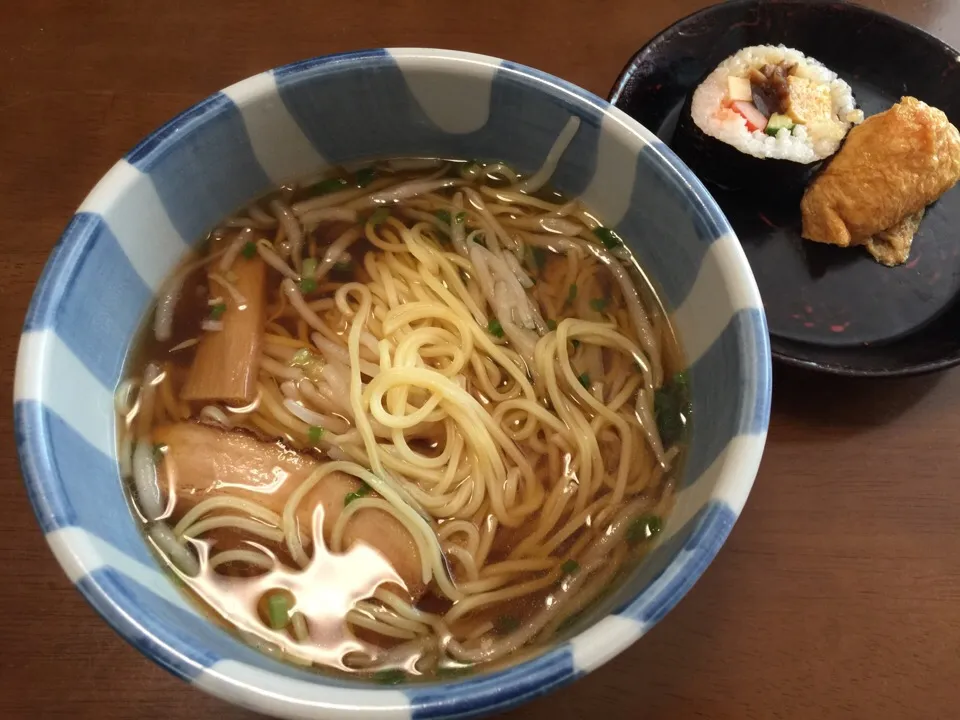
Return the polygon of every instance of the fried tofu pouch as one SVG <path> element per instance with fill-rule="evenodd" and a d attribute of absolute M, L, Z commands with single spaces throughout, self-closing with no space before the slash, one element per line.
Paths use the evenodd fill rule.
<path fill-rule="evenodd" d="M 893 265 L 905 261 L 924 209 L 960 180 L 960 134 L 943 112 L 912 97 L 905 97 L 889 110 L 870 117 L 851 131 L 842 149 L 806 191 L 801 204 L 803 237 L 813 241 L 841 246 L 864 245 L 882 264 Z"/>

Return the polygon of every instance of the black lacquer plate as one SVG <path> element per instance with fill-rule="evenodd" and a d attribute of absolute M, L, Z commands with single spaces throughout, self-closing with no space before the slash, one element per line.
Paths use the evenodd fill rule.
<path fill-rule="evenodd" d="M 799 200 L 781 204 L 751 191 L 731 192 L 707 185 L 737 233 L 757 279 L 767 314 L 774 358 L 788 363 L 839 374 L 875 376 L 911 375 L 960 364 L 960 186 L 950 191 L 928 209 L 907 264 L 891 269 L 878 264 L 861 248 L 842 249 L 801 240 Z M 956 125 L 960 120 L 960 52 L 915 27 L 851 3 L 802 0 L 732 0 L 691 15 L 656 36 L 633 57 L 616 82 L 609 100 L 671 144 L 681 105 L 706 73 L 743 46 L 783 43 L 823 62 L 851 85 L 859 105 L 868 116 L 886 109 L 905 95 L 912 95 L 943 110 Z"/>

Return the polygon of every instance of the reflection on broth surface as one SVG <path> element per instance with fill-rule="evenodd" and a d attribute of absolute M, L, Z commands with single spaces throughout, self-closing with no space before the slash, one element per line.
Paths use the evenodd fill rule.
<path fill-rule="evenodd" d="M 655 295 L 619 237 L 582 206 L 544 188 L 556 158 L 577 128 L 573 120 L 541 171 L 524 179 L 503 164 L 427 159 L 390 160 L 337 171 L 283 187 L 223 222 L 169 280 L 117 394 L 121 467 L 146 534 L 183 585 L 224 624 L 264 651 L 297 664 L 372 677 L 382 682 L 429 679 L 513 660 L 549 641 L 603 592 L 619 572 L 646 554 L 668 511 L 690 410 L 677 344 Z"/>

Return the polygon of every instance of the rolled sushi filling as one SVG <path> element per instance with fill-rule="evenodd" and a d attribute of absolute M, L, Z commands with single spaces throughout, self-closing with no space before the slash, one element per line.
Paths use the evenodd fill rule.
<path fill-rule="evenodd" d="M 743 49 L 720 64 L 695 91 L 691 106 L 692 120 L 702 132 L 754 157 L 787 160 L 806 164 L 822 160 L 836 152 L 850 128 L 863 120 L 863 112 L 856 109 L 850 86 L 822 64 L 798 51 L 780 46 L 756 46 Z"/>

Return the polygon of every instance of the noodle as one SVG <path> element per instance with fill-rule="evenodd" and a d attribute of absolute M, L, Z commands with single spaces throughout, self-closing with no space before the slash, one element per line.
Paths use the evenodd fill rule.
<path fill-rule="evenodd" d="M 392 160 L 283 187 L 214 230 L 226 247 L 215 273 L 194 273 L 214 256 L 185 265 L 169 279 L 156 310 L 155 335 L 178 352 L 136 368 L 141 378 L 123 380 L 115 394 L 122 472 L 154 545 L 193 592 L 259 649 L 295 662 L 347 672 L 399 671 L 411 677 L 507 659 L 519 648 L 547 640 L 596 600 L 624 568 L 645 554 L 672 504 L 674 477 L 682 453 L 688 394 L 670 328 L 626 248 L 598 245 L 599 223 L 578 200 L 558 200 L 544 189 L 580 125 L 572 118 L 533 175 L 525 176 L 501 163 L 460 163 L 430 159 Z M 230 313 L 250 312 L 234 281 L 246 262 L 262 263 L 266 277 L 250 389 L 245 396 L 186 402 L 178 393 L 182 371 L 212 334 L 234 343 L 222 298 L 232 300 Z M 207 283 L 206 315 L 182 323 L 191 333 L 173 338 L 175 299 L 196 288 L 187 282 Z M 173 427 L 188 438 L 202 426 L 223 444 L 192 449 L 154 443 Z"/>

